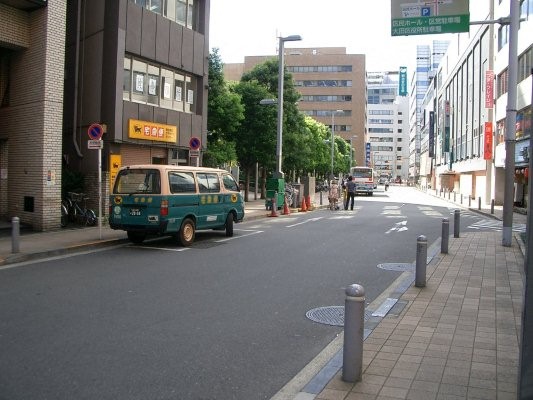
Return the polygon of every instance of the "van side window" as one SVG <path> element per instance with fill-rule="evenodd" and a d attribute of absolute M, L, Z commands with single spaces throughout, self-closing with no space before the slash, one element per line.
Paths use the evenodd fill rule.
<path fill-rule="evenodd" d="M 239 188 L 235 180 L 232 175 L 228 174 L 223 174 L 222 178 L 224 186 L 227 190 L 232 191 L 239 191 Z"/>
<path fill-rule="evenodd" d="M 218 177 L 218 174 L 214 173 L 198 173 L 197 176 L 198 184 L 200 193 L 215 193 L 220 192 L 220 185 Z"/>
<path fill-rule="evenodd" d="M 192 173 L 186 172 L 179 172 L 173 171 L 169 173 L 169 179 L 170 189 L 171 193 L 196 193 L 196 187 L 194 177 Z"/>

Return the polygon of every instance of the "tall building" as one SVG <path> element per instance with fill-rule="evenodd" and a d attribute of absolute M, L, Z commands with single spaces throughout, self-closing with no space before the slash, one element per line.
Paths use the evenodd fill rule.
<path fill-rule="evenodd" d="M 366 108 L 365 55 L 357 54 L 346 54 L 346 48 L 342 47 L 326 48 L 285 48 L 285 63 L 288 70 L 293 76 L 296 88 L 302 97 L 298 107 L 301 111 L 327 126 L 334 129 L 334 133 L 352 144 L 354 148 L 354 158 L 356 165 L 365 165 Z M 224 79 L 239 81 L 243 73 L 253 70 L 255 66 L 273 58 L 277 58 L 276 54 L 265 56 L 246 56 L 243 64 L 224 64 Z"/>
<path fill-rule="evenodd" d="M 60 226 L 60 207 L 62 192 L 62 173 L 66 170 L 81 173 L 85 178 L 85 191 L 89 194 L 91 207 L 95 209 L 100 195 L 106 203 L 114 174 L 121 165 L 143 163 L 197 164 L 206 143 L 207 125 L 208 34 L 210 0 L 124 0 L 116 1 L 94 0 L 14 0 L 0 1 L 0 185 L 0 218 L 19 216 L 22 224 L 27 224 L 38 230 L 56 229 Z M 102 192 L 98 193 L 99 173 L 98 150 L 88 149 L 91 125 L 101 134 L 104 145 L 101 151 Z"/>
<path fill-rule="evenodd" d="M 440 41 L 436 40 L 432 42 L 432 46 L 426 45 L 417 45 L 415 71 L 413 71 L 411 82 L 409 117 L 410 124 L 409 145 L 410 156 L 409 165 L 409 174 L 410 178 L 413 182 L 418 183 L 420 175 L 420 161 L 422 134 L 423 114 L 422 114 L 424 98 L 441 60 L 445 53 L 449 43 L 448 41 Z"/>
<path fill-rule="evenodd" d="M 380 175 L 387 175 L 392 179 L 400 178 L 403 182 L 407 180 L 409 173 L 409 116 L 408 112 L 409 102 L 408 96 L 399 96 L 399 71 L 390 71 L 386 72 L 367 72 L 367 141 L 370 145 L 370 161 L 376 173 Z"/>

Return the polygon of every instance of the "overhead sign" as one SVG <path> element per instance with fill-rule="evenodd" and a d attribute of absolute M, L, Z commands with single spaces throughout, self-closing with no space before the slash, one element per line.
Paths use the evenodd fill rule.
<path fill-rule="evenodd" d="M 100 140 L 104 132 L 103 126 L 99 124 L 95 123 L 96 124 L 91 124 L 88 129 L 88 133 L 89 139 L 96 140 Z"/>
<path fill-rule="evenodd" d="M 157 141 L 173 143 L 177 143 L 177 126 L 173 125 L 167 125 L 146 121 L 130 119 L 128 133 L 130 138 L 135 139 Z"/>
<path fill-rule="evenodd" d="M 469 12 L 469 0 L 430 0 L 414 2 L 411 0 L 391 0 L 391 36 L 420 35 L 465 32 L 469 32 L 470 15 Z"/>
<path fill-rule="evenodd" d="M 191 150 L 199 150 L 201 145 L 201 142 L 199 138 L 195 137 L 191 137 L 190 142 L 189 140 L 189 145 Z"/>

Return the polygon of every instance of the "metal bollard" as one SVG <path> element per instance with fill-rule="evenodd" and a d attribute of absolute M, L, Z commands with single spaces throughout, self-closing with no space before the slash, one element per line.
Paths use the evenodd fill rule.
<path fill-rule="evenodd" d="M 461 192 L 460 199 L 460 203 L 462 206 L 463 202 L 463 195 Z"/>
<path fill-rule="evenodd" d="M 495 202 L 493 198 L 491 201 L 491 214 L 494 214 L 494 210 Z"/>
<path fill-rule="evenodd" d="M 456 202 L 456 193 L 454 190 L 454 200 L 452 201 Z"/>
<path fill-rule="evenodd" d="M 320 205 L 323 205 L 323 202 L 322 191 L 320 191 Z"/>
<path fill-rule="evenodd" d="M 449 236 L 449 219 L 447 218 L 443 218 L 442 223 L 441 244 L 441 253 L 447 254 L 448 252 Z"/>
<path fill-rule="evenodd" d="M 353 383 L 361 381 L 362 371 L 364 327 L 365 292 L 364 287 L 358 284 L 352 284 L 344 290 L 346 295 L 345 304 L 344 329 L 343 360 L 342 380 Z"/>
<path fill-rule="evenodd" d="M 478 210 L 481 210 L 481 197 L 478 197 Z"/>
<path fill-rule="evenodd" d="M 19 217 L 13 217 L 12 220 L 12 253 L 18 253 L 20 250 L 20 221 Z"/>
<path fill-rule="evenodd" d="M 451 192 L 452 191 L 448 191 L 448 200 L 450 200 Z"/>
<path fill-rule="evenodd" d="M 471 195 L 469 195 L 468 198 L 468 206 L 471 207 Z"/>
<path fill-rule="evenodd" d="M 425 235 L 420 235 L 417 239 L 416 269 L 415 276 L 415 287 L 426 287 L 426 277 L 427 255 L 427 239 Z"/>
<path fill-rule="evenodd" d="M 454 213 L 454 238 L 459 238 L 460 232 L 460 210 L 455 210 Z"/>

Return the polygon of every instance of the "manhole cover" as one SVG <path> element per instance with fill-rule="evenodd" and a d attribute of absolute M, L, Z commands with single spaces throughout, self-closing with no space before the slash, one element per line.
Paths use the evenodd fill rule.
<path fill-rule="evenodd" d="M 378 264 L 377 267 L 386 270 L 403 272 L 404 271 L 414 271 L 416 266 L 412 263 L 381 263 L 383 264 Z"/>
<path fill-rule="evenodd" d="M 312 321 L 324 324 L 335 326 L 344 326 L 344 306 L 330 306 L 326 307 L 321 307 L 310 310 L 306 313 L 306 317 Z M 371 313 L 365 310 L 365 314 L 364 318 L 365 322 L 369 318 Z"/>

